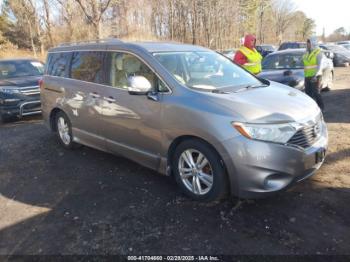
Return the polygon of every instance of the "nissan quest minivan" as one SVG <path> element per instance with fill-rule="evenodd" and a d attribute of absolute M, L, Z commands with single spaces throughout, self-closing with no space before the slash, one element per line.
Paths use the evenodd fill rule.
<path fill-rule="evenodd" d="M 44 120 L 52 131 L 57 133 L 58 140 L 66 149 L 81 144 L 115 154 L 121 155 L 160 173 L 173 176 L 184 193 L 194 199 L 209 201 L 218 199 L 228 194 L 244 198 L 257 198 L 281 191 L 310 176 L 321 166 L 324 160 L 328 142 L 327 130 L 321 111 L 313 100 L 301 92 L 287 86 L 255 77 L 222 55 L 202 47 L 184 44 L 156 42 L 128 43 L 113 39 L 65 44 L 49 50 L 45 72 L 40 86 Z"/>

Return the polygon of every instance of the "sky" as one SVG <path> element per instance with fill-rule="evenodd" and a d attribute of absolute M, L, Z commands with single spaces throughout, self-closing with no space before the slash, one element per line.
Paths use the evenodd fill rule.
<path fill-rule="evenodd" d="M 326 36 L 331 34 L 334 30 L 340 27 L 344 27 L 347 32 L 350 32 L 350 0 L 327 0 L 329 1 L 321 0 L 293 0 L 297 9 L 302 11 L 309 17 L 315 20 L 317 26 L 316 31 L 317 35 L 321 35 L 324 27 Z"/>

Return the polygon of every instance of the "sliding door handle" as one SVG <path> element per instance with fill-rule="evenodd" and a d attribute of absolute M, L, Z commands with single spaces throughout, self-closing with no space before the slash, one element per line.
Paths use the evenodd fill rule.
<path fill-rule="evenodd" d="M 110 103 L 112 103 L 116 101 L 113 97 L 104 97 L 104 101 L 105 100 Z"/>

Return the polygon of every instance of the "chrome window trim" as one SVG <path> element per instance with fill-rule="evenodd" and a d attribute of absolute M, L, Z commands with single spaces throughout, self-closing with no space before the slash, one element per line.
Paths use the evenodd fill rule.
<path fill-rule="evenodd" d="M 99 50 L 87 49 L 80 49 L 78 50 L 60 51 L 48 52 L 48 54 L 63 53 L 83 52 L 113 52 L 124 53 L 132 55 L 136 57 L 149 67 L 154 74 L 163 82 L 168 90 L 167 92 L 160 92 L 158 93 L 168 95 L 172 94 L 172 90 L 163 78 L 142 58 L 138 55 L 130 51 L 120 50 L 103 50 L 97 49 Z M 106 86 L 118 89 L 127 91 L 127 89 L 118 87 L 114 87 L 109 85 L 105 85 L 92 82 L 85 81 L 83 80 L 73 79 L 74 80 L 95 84 Z M 58 76 L 54 76 L 52 77 L 56 77 L 68 79 L 72 79 L 73 78 L 70 78 Z M 46 75 L 44 76 L 52 76 L 50 75 L 44 74 Z"/>

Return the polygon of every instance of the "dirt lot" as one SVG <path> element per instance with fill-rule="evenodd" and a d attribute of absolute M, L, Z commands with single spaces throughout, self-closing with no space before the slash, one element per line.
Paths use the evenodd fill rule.
<path fill-rule="evenodd" d="M 330 146 L 326 162 L 316 175 L 288 191 L 267 199 L 251 201 L 243 201 L 233 198 L 217 203 L 197 203 L 184 197 L 171 178 L 159 175 L 128 160 L 85 147 L 72 151 L 62 149 L 55 138 L 43 125 L 40 119 L 30 119 L 5 125 L 0 128 L 0 254 L 141 254 L 145 255 L 166 254 L 344 254 L 350 254 L 350 68 L 341 68 L 336 70 L 336 83 L 333 91 L 323 94 L 328 111 L 325 115 L 329 130 Z"/>

